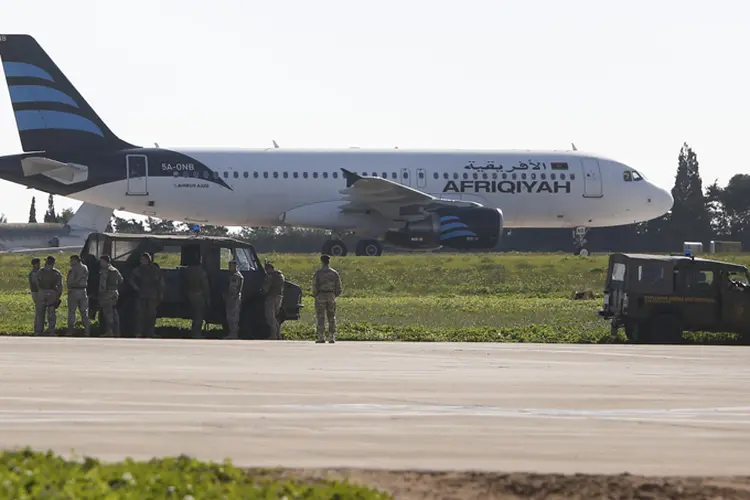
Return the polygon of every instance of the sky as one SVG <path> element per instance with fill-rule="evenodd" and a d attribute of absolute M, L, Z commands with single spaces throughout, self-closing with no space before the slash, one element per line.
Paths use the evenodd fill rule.
<path fill-rule="evenodd" d="M 281 147 L 383 147 L 390 148 L 569 149 L 572 141 L 579 150 L 604 154 L 636 168 L 658 185 L 672 189 L 680 149 L 686 141 L 697 153 L 704 185 L 749 171 L 744 148 L 750 131 L 750 71 L 746 51 L 750 44 L 750 3 L 745 0 L 632 0 L 618 4 L 596 0 L 381 0 L 374 2 L 343 0 L 212 0 L 130 0 L 126 2 L 33 0 L 2 9 L 0 32 L 32 34 L 114 133 L 130 142 L 144 146 L 269 147 L 275 139 Z M 12 222 L 27 222 L 31 197 L 36 195 L 38 218 L 44 214 L 47 194 L 0 180 L 0 211 Z M 0 90 L 0 155 L 22 152 L 6 86 Z M 57 210 L 81 205 L 77 200 L 55 196 Z"/>

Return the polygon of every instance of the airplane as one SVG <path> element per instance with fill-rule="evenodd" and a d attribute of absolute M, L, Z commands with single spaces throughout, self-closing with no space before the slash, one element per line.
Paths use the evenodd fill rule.
<path fill-rule="evenodd" d="M 112 209 L 87 203 L 83 203 L 67 223 L 8 223 L 0 224 L 0 254 L 9 253 L 33 253 L 45 251 L 72 251 L 78 254 L 90 233 L 95 232 L 105 232 L 113 214 Z"/>
<path fill-rule="evenodd" d="M 358 236 L 355 255 L 380 256 L 384 245 L 416 251 L 430 251 L 444 247 L 459 250 L 496 248 L 505 228 L 572 228 L 575 253 L 587 255 L 585 235 L 590 228 L 631 224 L 658 218 L 672 209 L 672 194 L 649 181 L 640 171 L 608 157 L 576 151 L 524 150 L 292 149 L 273 147 L 258 149 L 219 149 L 140 147 L 120 139 L 106 125 L 31 35 L 0 35 L 0 52 L 23 153 L 0 157 L 0 179 L 90 203 L 142 215 L 185 222 L 191 225 L 210 224 L 229 226 L 293 226 L 331 230 L 333 237 L 324 243 L 321 252 L 339 257 L 349 253 L 340 235 L 353 232 Z"/>

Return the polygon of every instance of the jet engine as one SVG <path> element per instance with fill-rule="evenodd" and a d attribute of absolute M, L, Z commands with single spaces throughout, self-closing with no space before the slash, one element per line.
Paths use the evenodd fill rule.
<path fill-rule="evenodd" d="M 393 246 L 408 249 L 419 249 L 426 250 L 439 248 L 443 246 L 462 250 L 473 249 L 492 249 L 500 242 L 503 229 L 503 216 L 501 210 L 491 208 L 461 207 L 447 207 L 433 211 L 424 219 L 407 223 L 404 228 L 397 231 L 387 231 L 384 236 L 384 241 Z"/>

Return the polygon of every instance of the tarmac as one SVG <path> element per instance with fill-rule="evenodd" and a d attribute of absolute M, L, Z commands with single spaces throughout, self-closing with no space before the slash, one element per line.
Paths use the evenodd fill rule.
<path fill-rule="evenodd" d="M 560 473 L 620 473 L 673 475 L 746 474 L 750 456 L 750 349 L 739 346 L 671 346 L 345 342 L 317 346 L 313 342 L 49 338 L 0 338 L 0 443 L 6 448 L 27 446 L 112 460 L 183 454 L 214 460 L 230 457 L 236 465 L 251 466 L 458 469 Z"/>

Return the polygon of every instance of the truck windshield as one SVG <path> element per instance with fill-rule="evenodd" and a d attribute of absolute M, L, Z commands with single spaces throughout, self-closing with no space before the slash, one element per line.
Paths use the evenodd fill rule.
<path fill-rule="evenodd" d="M 257 270 L 257 266 L 252 255 L 247 248 L 234 248 L 234 257 L 237 263 L 237 270 L 244 271 Z"/>

